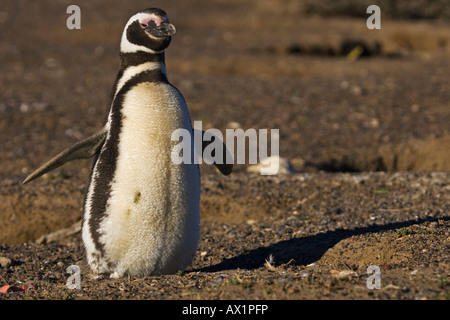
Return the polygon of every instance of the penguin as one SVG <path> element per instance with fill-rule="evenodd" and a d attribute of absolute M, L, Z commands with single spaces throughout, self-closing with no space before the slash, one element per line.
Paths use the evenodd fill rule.
<path fill-rule="evenodd" d="M 82 237 L 87 262 L 95 278 L 101 275 L 115 278 L 167 274 L 183 271 L 192 261 L 198 246 L 200 218 L 200 174 L 197 162 L 175 164 L 171 159 L 171 153 L 175 142 L 171 140 L 171 132 L 180 128 L 193 132 L 190 116 L 186 102 L 180 91 L 168 81 L 165 63 L 165 51 L 177 30 L 164 11 L 158 8 L 148 8 L 133 15 L 126 24 L 120 40 L 120 68 L 112 89 L 110 107 L 106 122 L 102 130 L 58 154 L 27 177 L 22 183 L 27 183 L 71 160 L 95 157 L 85 198 L 82 223 Z M 213 163 L 223 175 L 231 174 L 233 164 Z M 205 148 L 212 140 L 202 142 L 201 147 Z M 195 151 L 195 144 L 191 141 L 191 147 Z M 223 143 L 223 149 L 228 152 Z"/>

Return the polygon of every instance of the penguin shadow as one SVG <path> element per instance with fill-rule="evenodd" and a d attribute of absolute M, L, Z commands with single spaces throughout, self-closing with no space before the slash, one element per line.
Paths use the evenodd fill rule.
<path fill-rule="evenodd" d="M 425 218 L 427 219 L 410 220 L 399 222 L 395 222 L 382 225 L 374 225 L 351 229 L 338 229 L 315 235 L 286 240 L 264 247 L 260 247 L 231 258 L 226 259 L 217 264 L 197 269 L 193 271 L 208 272 L 218 272 L 227 270 L 240 269 L 253 270 L 262 267 L 266 259 L 272 254 L 274 256 L 277 265 L 286 264 L 301 266 L 310 264 L 317 261 L 324 255 L 326 251 L 334 246 L 340 241 L 350 237 L 364 234 L 381 232 L 405 228 L 412 225 L 427 222 L 437 221 L 437 218 Z M 449 216 L 438 219 L 441 220 L 450 220 Z"/>

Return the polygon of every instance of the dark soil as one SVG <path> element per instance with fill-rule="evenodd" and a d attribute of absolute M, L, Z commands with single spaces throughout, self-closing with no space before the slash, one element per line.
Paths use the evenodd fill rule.
<path fill-rule="evenodd" d="M 81 218 L 83 200 L 92 161 L 75 161 L 23 187 L 20 182 L 38 166 L 63 149 L 99 130 L 104 125 L 109 94 L 118 68 L 118 44 L 124 23 L 137 11 L 150 5 L 144 1 L 78 1 L 82 14 L 82 30 L 67 30 L 66 1 L 6 1 L 0 9 L 0 207 L 0 285 L 34 285 L 31 291 L 0 294 L 0 299 L 450 299 L 450 132 L 450 92 L 449 88 L 450 28 L 448 10 L 426 9 L 401 13 L 382 15 L 382 30 L 367 30 L 365 10 L 358 16 L 354 9 L 336 8 L 336 15 L 330 14 L 330 1 L 323 1 L 325 7 L 317 7 L 311 2 L 259 0 L 243 1 L 152 1 L 167 12 L 178 31 L 166 53 L 168 79 L 182 92 L 188 103 L 193 120 L 203 120 L 203 128 L 224 129 L 238 125 L 244 129 L 280 129 L 280 156 L 289 159 L 296 173 L 267 177 L 247 172 L 248 165 L 237 165 L 230 177 L 221 176 L 210 166 L 202 165 L 201 234 L 198 252 L 191 266 L 182 274 L 123 279 L 92 279 L 85 265 L 80 232 L 55 241 L 42 241 L 42 236 L 71 226 Z M 81 267 L 81 289 L 68 289 L 66 268 L 75 264 Z M 367 288 L 368 266 L 380 267 L 380 289 Z M 423 12 L 425 16 L 414 16 L 411 12 Z"/>

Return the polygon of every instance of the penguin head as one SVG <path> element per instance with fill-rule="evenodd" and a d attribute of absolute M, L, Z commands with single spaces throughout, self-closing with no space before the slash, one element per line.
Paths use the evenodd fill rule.
<path fill-rule="evenodd" d="M 169 45 L 171 41 L 171 36 L 175 34 L 176 30 L 174 25 L 170 24 L 167 14 L 163 10 L 156 8 L 150 8 L 141 11 L 132 16 L 128 21 L 124 29 L 122 36 L 120 47 L 121 52 L 125 53 L 129 53 L 141 51 L 157 54 L 163 52 Z"/>

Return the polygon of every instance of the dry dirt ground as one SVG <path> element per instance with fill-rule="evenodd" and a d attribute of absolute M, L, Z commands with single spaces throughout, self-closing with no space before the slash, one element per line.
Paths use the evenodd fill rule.
<path fill-rule="evenodd" d="M 449 76 L 450 40 L 449 8 L 440 2 L 415 1 L 416 6 L 382 7 L 381 30 L 367 30 L 367 2 L 358 9 L 344 1 L 334 7 L 329 2 L 252 0 L 244 1 L 76 1 L 81 9 L 81 30 L 66 29 L 68 1 L 18 1 L 5 2 L 0 9 L 0 284 L 36 286 L 25 292 L 0 293 L 0 299 L 400 299 L 450 299 L 450 132 Z M 118 67 L 118 43 L 124 23 L 136 10 L 156 5 L 166 10 L 178 30 L 166 54 L 169 79 L 185 95 L 193 120 L 203 120 L 203 128 L 280 129 L 280 155 L 290 160 L 295 173 L 272 176 L 247 173 L 248 165 L 238 165 L 230 176 L 224 177 L 202 164 L 201 235 L 197 256 L 184 273 L 141 278 L 93 280 L 86 269 L 80 232 L 55 241 L 42 241 L 42 236 L 71 226 L 79 220 L 92 161 L 75 161 L 25 186 L 20 185 L 25 176 L 58 152 L 103 127 L 109 95 Z M 66 285 L 69 265 L 81 266 L 81 289 L 69 289 Z M 368 289 L 368 266 L 378 266 L 379 289 Z"/>

